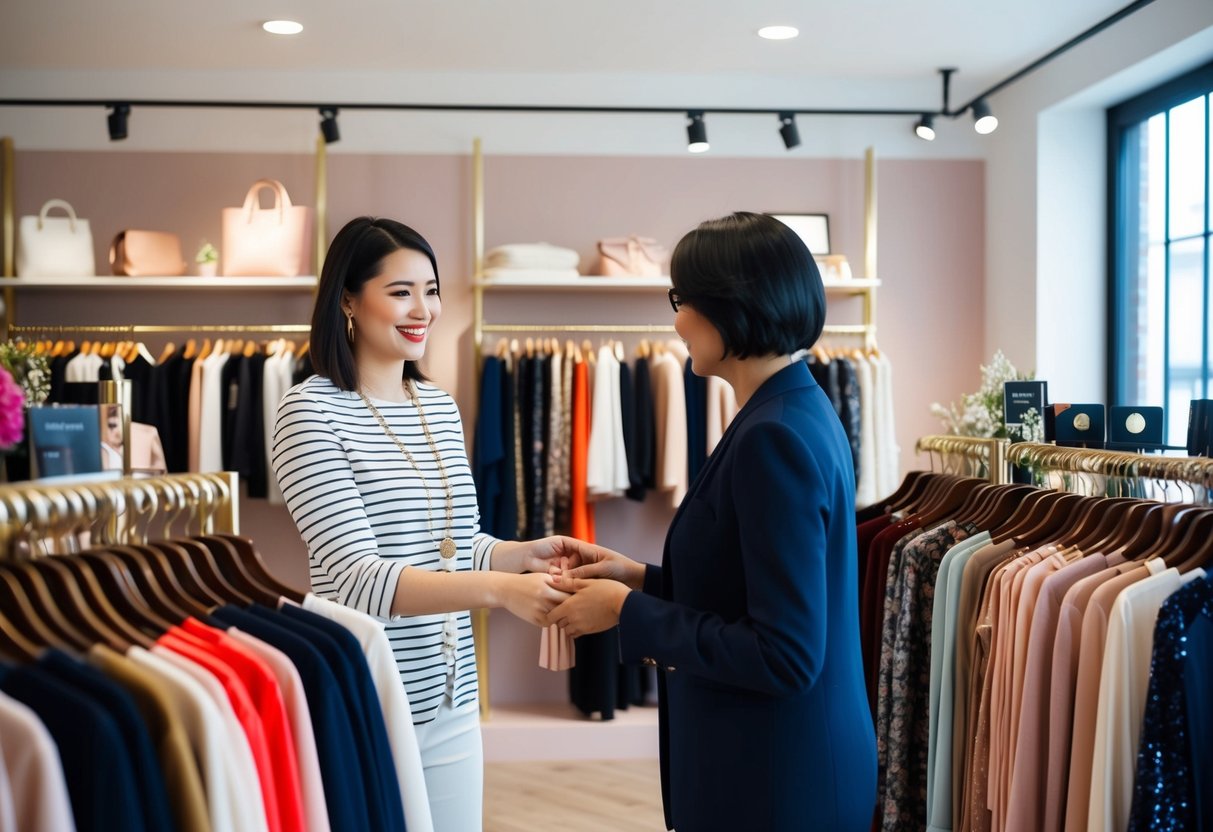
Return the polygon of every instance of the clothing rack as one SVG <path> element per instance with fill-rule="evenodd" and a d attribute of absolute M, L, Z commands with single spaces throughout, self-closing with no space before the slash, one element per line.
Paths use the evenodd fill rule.
<path fill-rule="evenodd" d="M 167 537 L 169 527 L 185 510 L 189 511 L 187 523 L 197 520 L 201 533 L 239 533 L 239 475 L 233 472 L 162 475 L 157 477 L 112 479 L 90 476 L 61 478 L 0 486 L 0 536 L 6 543 L 11 537 L 27 534 L 43 539 L 43 533 L 104 523 L 112 540 L 124 535 L 132 542 L 145 543 L 150 530 L 159 518 Z"/>
<path fill-rule="evenodd" d="M 242 333 L 310 334 L 310 324 L 272 324 L 270 325 L 13 325 L 8 328 L 9 335 L 94 334 L 123 335 L 169 333 L 205 333 L 209 334 Z"/>
<path fill-rule="evenodd" d="M 1008 440 L 999 438 L 988 438 L 948 435 L 928 435 L 918 439 L 916 443 L 916 453 L 924 452 L 954 457 L 958 457 L 971 464 L 984 467 L 984 475 L 992 484 L 1004 484 L 1008 482 L 1007 459 Z"/>
<path fill-rule="evenodd" d="M 1208 489 L 1213 483 L 1213 459 L 1202 457 L 1167 457 L 1128 452 L 1066 447 L 1040 443 L 1015 443 L 1008 448 L 1007 457 L 1009 462 L 1038 470 L 1055 472 L 1098 475 L 1107 477 L 1158 480 L 1202 486 Z"/>

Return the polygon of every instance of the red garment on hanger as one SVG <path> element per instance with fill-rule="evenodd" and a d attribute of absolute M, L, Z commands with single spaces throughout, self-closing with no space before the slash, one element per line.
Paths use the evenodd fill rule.
<path fill-rule="evenodd" d="M 573 537 L 591 543 L 595 542 L 595 534 L 593 506 L 587 501 L 588 444 L 591 424 L 590 419 L 588 365 L 586 361 L 582 360 L 576 363 L 574 376 L 572 419 L 571 502 L 571 533 Z"/>

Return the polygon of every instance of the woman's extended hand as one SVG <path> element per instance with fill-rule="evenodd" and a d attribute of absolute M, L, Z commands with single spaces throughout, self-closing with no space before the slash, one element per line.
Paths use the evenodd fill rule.
<path fill-rule="evenodd" d="M 591 580 L 567 579 L 562 583 L 574 594 L 551 611 L 547 619 L 569 635 L 575 637 L 604 631 L 618 624 L 623 604 L 631 590 L 622 583 L 612 580 Z"/>
<path fill-rule="evenodd" d="M 548 613 L 570 597 L 568 593 L 556 589 L 553 585 L 553 578 L 546 573 L 500 575 L 499 594 L 499 604 L 513 615 L 538 627 L 548 627 Z"/>
<path fill-rule="evenodd" d="M 553 569 L 553 575 L 557 580 L 556 587 L 568 590 L 559 581 L 570 579 L 605 579 L 621 583 L 630 589 L 641 590 L 643 586 L 645 575 L 645 564 L 633 560 L 619 553 L 601 546 L 583 544 L 584 548 L 578 554 L 577 558 L 570 558 L 567 564 L 567 574 L 561 569 Z"/>
<path fill-rule="evenodd" d="M 635 589 L 643 584 L 644 567 L 614 551 L 567 536 L 559 535 L 528 541 L 510 542 L 504 541 L 497 544 L 492 554 L 492 568 L 497 571 L 516 572 L 558 572 L 566 562 L 574 577 L 610 577 L 631 584 L 630 579 L 636 579 Z M 610 567 L 599 567 L 587 573 L 577 572 L 579 568 L 603 563 L 613 561 Z"/>

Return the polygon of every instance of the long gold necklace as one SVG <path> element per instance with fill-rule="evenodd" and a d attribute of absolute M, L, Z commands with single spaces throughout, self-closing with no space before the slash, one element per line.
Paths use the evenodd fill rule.
<path fill-rule="evenodd" d="M 439 553 L 443 559 L 453 558 L 456 553 L 456 545 L 452 536 L 454 520 L 453 496 L 448 477 L 435 441 L 431 433 L 419 398 L 410 379 L 406 384 L 410 398 L 417 410 L 423 432 L 436 461 L 445 494 L 446 516 L 446 534 L 439 544 Z M 376 418 L 384 432 L 398 447 L 415 470 L 422 483 L 427 503 L 427 521 L 431 539 L 434 535 L 432 503 L 428 484 L 423 473 L 410 451 L 391 429 L 386 420 L 365 394 L 360 389 L 359 394 L 366 406 Z"/>

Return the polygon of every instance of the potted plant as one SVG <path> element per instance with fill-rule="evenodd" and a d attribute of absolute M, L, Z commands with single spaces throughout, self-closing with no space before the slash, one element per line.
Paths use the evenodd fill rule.
<path fill-rule="evenodd" d="M 203 241 L 203 244 L 197 253 L 195 260 L 198 265 L 198 275 L 206 277 L 213 277 L 217 274 L 219 254 L 216 248 L 207 241 Z"/>

